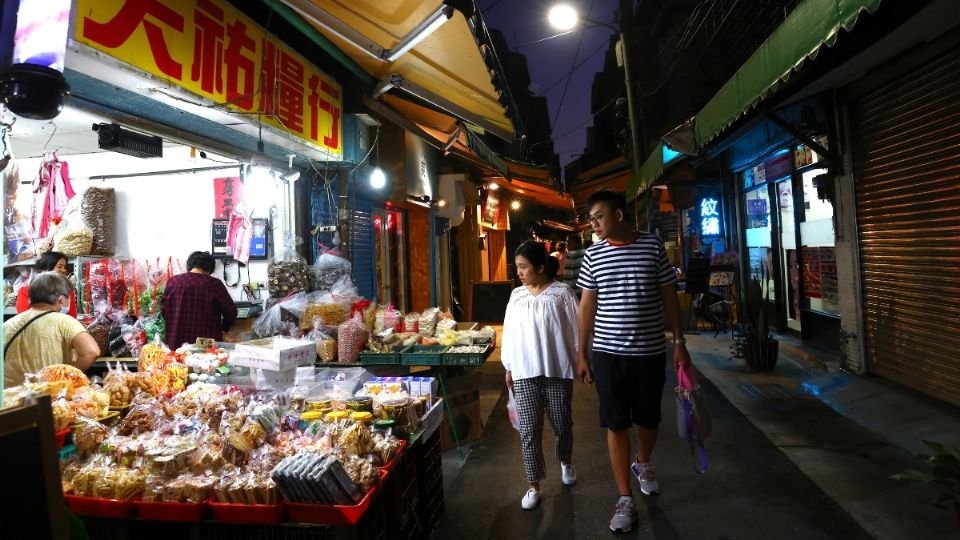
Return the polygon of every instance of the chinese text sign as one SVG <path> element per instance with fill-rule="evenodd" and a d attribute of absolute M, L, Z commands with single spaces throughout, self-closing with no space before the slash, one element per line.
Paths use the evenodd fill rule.
<path fill-rule="evenodd" d="M 74 38 L 80 42 L 191 92 L 241 112 L 262 114 L 262 121 L 337 156 L 342 156 L 341 118 L 342 90 L 339 84 L 223 0 L 77 0 Z"/>

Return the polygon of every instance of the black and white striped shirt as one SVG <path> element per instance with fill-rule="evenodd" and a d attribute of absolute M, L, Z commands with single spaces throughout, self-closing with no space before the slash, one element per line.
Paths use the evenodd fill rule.
<path fill-rule="evenodd" d="M 630 244 L 611 244 L 607 239 L 588 248 L 584 257 L 577 284 L 583 289 L 597 290 L 597 308 L 592 349 L 614 354 L 635 356 L 657 354 L 665 351 L 664 320 L 660 287 L 676 282 L 675 273 L 667 258 L 662 241 L 655 234 L 637 233 L 636 239 Z"/>

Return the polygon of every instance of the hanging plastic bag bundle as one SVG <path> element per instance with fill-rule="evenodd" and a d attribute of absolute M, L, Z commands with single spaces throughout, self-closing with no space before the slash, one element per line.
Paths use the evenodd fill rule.
<path fill-rule="evenodd" d="M 343 258 L 338 250 L 333 249 L 329 250 L 323 250 L 317 258 L 316 264 L 308 269 L 310 277 L 310 285 L 313 290 L 329 290 L 333 289 L 334 285 L 345 276 L 349 276 L 351 273 L 352 266 L 349 260 Z"/>
<path fill-rule="evenodd" d="M 679 435 L 688 443 L 694 471 L 701 475 L 708 470 L 708 459 L 704 443 L 705 439 L 709 437 L 712 431 L 712 421 L 700 386 L 696 380 L 692 367 L 685 369 L 681 367 L 677 369 L 678 384 L 675 389 L 677 408 L 677 426 Z"/>
<path fill-rule="evenodd" d="M 93 233 L 85 223 L 79 207 L 79 202 L 71 202 L 64 212 L 63 219 L 59 224 L 53 239 L 53 250 L 60 252 L 69 258 L 90 254 L 93 243 Z M 38 237 L 44 237 L 49 227 L 45 227 L 43 236 L 38 231 Z"/>

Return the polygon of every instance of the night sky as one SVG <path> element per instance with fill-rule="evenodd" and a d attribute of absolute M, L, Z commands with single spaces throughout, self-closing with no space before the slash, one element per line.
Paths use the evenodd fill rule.
<path fill-rule="evenodd" d="M 532 83 L 530 90 L 537 95 L 547 95 L 556 151 L 559 155 L 561 165 L 566 165 L 582 152 L 585 144 L 586 128 L 592 124 L 590 109 L 590 94 L 594 74 L 602 69 L 604 56 L 612 30 L 602 27 L 585 28 L 583 24 L 571 33 L 537 43 L 536 41 L 558 33 L 548 24 L 546 14 L 556 0 L 478 0 L 478 5 L 488 26 L 502 31 L 511 48 L 527 56 Z M 607 23 L 613 23 L 618 0 L 563 0 L 575 8 L 584 17 Z M 574 65 L 575 56 L 577 64 L 584 62 L 571 74 L 564 97 L 565 81 L 560 81 Z"/>

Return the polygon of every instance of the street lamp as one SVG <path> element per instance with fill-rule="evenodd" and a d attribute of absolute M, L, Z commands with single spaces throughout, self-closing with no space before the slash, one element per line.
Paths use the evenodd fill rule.
<path fill-rule="evenodd" d="M 639 103 L 637 99 L 633 77 L 633 59 L 634 51 L 631 45 L 633 9 L 631 0 L 619 0 L 619 27 L 583 17 L 582 20 L 592 25 L 605 27 L 619 34 L 623 63 L 632 149 L 632 168 L 634 176 L 639 174 L 641 165 L 640 158 L 640 153 L 645 151 L 645 144 L 641 146 L 641 137 L 637 115 Z M 551 25 L 559 31 L 568 31 L 575 27 L 580 18 L 576 12 L 571 6 L 563 4 L 553 6 L 548 13 L 548 19 Z"/>

